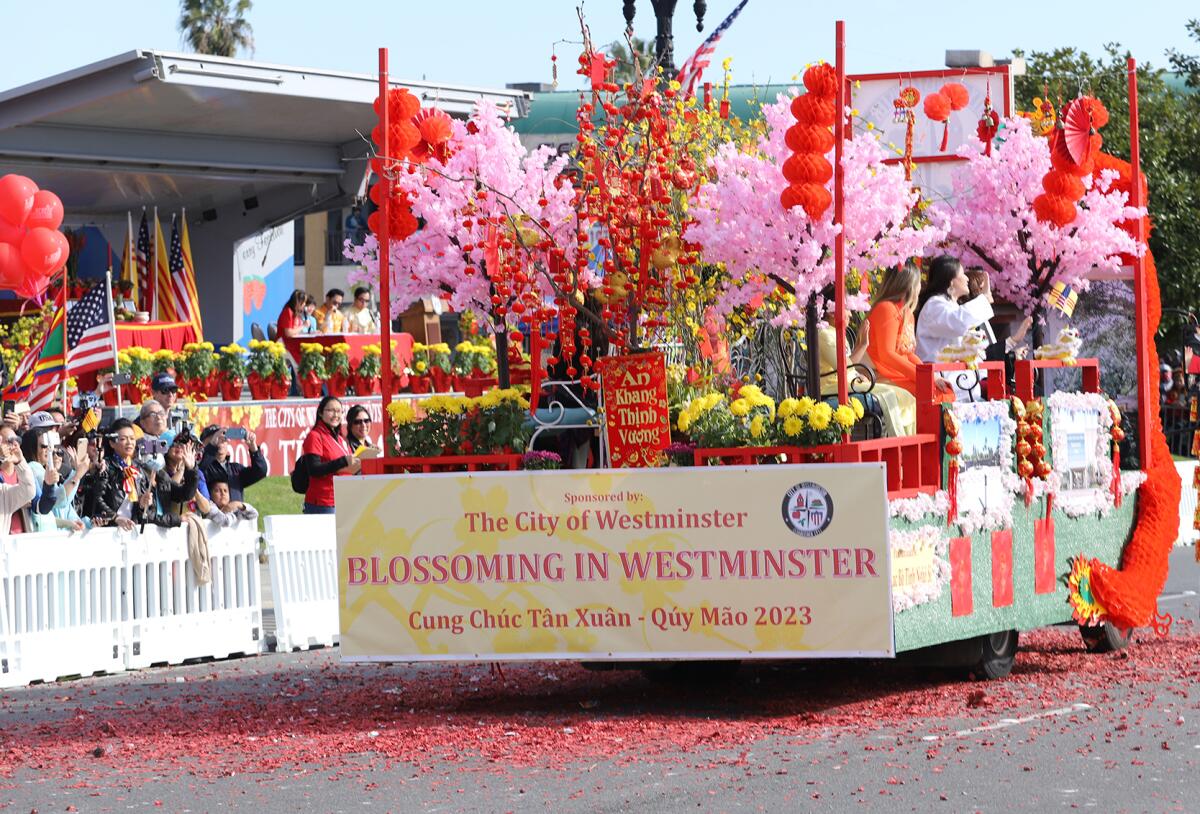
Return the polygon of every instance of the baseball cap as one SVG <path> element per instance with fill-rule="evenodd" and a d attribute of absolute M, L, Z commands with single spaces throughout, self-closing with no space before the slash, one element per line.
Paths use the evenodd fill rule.
<path fill-rule="evenodd" d="M 56 427 L 60 425 L 58 421 L 48 412 L 44 411 L 39 411 L 32 414 L 28 420 L 28 429 L 32 430 L 47 427 Z"/>
<path fill-rule="evenodd" d="M 207 426 L 201 433 L 200 440 L 203 442 L 208 440 L 212 436 L 221 431 L 223 428 L 216 424 Z"/>
<path fill-rule="evenodd" d="M 161 372 L 153 376 L 151 386 L 153 391 L 162 392 L 179 389 L 175 380 L 169 373 Z"/>

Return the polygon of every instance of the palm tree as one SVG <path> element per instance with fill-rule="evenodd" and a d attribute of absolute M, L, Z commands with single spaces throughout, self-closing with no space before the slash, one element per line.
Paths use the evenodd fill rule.
<path fill-rule="evenodd" d="M 615 41 L 608 47 L 612 58 L 616 60 L 617 64 L 613 70 L 614 74 L 613 81 L 620 85 L 632 82 L 635 76 L 634 61 L 625 42 Z M 653 44 L 633 36 L 632 41 L 633 47 L 637 54 L 639 72 L 644 73 L 649 65 L 654 60 Z"/>
<path fill-rule="evenodd" d="M 251 24 L 244 18 L 252 5 L 252 0 L 181 0 L 181 13 L 178 26 L 184 40 L 196 53 L 233 58 L 241 48 L 253 53 L 254 47 Z"/>

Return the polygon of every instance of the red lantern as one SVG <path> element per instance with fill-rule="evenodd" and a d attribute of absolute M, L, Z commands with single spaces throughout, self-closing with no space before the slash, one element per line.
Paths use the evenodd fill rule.
<path fill-rule="evenodd" d="M 963 109 L 969 104 L 969 91 L 963 84 L 955 82 L 944 83 L 939 93 L 949 101 L 951 110 L 955 111 Z"/>
<path fill-rule="evenodd" d="M 1043 179 L 1043 187 L 1048 194 L 1062 196 L 1072 201 L 1076 201 L 1082 198 L 1085 192 L 1082 180 L 1074 174 L 1053 168 Z"/>
<path fill-rule="evenodd" d="M 791 111 L 798 122 L 802 124 L 817 125 L 824 127 L 829 127 L 833 125 L 835 120 L 835 113 L 833 100 L 826 97 L 820 97 L 810 93 L 795 98 L 791 105 Z"/>
<path fill-rule="evenodd" d="M 813 183 L 824 185 L 832 178 L 833 170 L 831 163 L 820 153 L 795 153 L 785 161 L 782 169 L 784 177 L 792 184 Z"/>
<path fill-rule="evenodd" d="M 835 97 L 837 90 L 837 74 L 833 66 L 827 63 L 822 63 L 808 68 L 803 75 L 803 82 L 807 91 L 818 96 Z"/>
<path fill-rule="evenodd" d="M 827 127 L 804 124 L 795 124 L 785 132 L 785 140 L 788 147 L 795 153 L 818 153 L 824 155 L 833 149 L 834 143 L 833 135 Z"/>
<path fill-rule="evenodd" d="M 925 113 L 927 117 L 934 121 L 941 122 L 947 121 L 952 109 L 950 100 L 941 93 L 933 93 L 925 97 L 923 107 Z"/>
<path fill-rule="evenodd" d="M 1041 222 L 1050 222 L 1060 228 L 1064 228 L 1075 220 L 1077 212 L 1074 202 L 1065 197 L 1058 195 L 1043 194 L 1034 199 L 1033 205 L 1037 219 Z"/>

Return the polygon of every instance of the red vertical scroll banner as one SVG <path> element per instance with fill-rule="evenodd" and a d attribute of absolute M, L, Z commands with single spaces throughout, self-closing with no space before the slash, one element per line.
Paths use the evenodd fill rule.
<path fill-rule="evenodd" d="M 604 401 L 605 420 L 611 463 L 614 468 L 631 467 L 650 467 L 659 465 L 660 452 L 670 444 L 670 434 L 665 357 L 660 352 L 625 356 L 606 357 L 598 361 Z"/>

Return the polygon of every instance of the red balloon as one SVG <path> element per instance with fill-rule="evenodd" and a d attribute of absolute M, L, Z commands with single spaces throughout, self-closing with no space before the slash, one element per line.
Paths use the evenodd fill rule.
<path fill-rule="evenodd" d="M 33 198 L 33 204 L 24 225 L 28 228 L 43 227 L 54 230 L 58 229 L 64 219 L 64 209 L 61 199 L 53 192 L 44 189 L 38 191 Z"/>
<path fill-rule="evenodd" d="M 29 230 L 21 245 L 21 255 L 28 269 L 38 277 L 45 277 L 62 267 L 65 263 L 69 254 L 69 244 L 60 232 L 43 227 L 37 227 Z"/>
<path fill-rule="evenodd" d="M 37 277 L 29 276 L 14 290 L 18 295 L 26 299 L 35 299 L 41 297 L 48 288 L 49 278 L 44 276 Z"/>
<path fill-rule="evenodd" d="M 27 177 L 14 174 L 9 174 L 0 178 L 0 216 L 7 220 L 11 224 L 18 227 L 23 225 L 33 205 L 33 199 L 38 190 L 37 185 Z"/>
<path fill-rule="evenodd" d="M 0 243 L 0 289 L 9 290 L 14 290 L 28 275 L 18 247 L 8 243 Z"/>
<path fill-rule="evenodd" d="M 14 226 L 0 216 L 0 243 L 10 244 L 19 247 L 27 231 L 26 227 Z"/>

